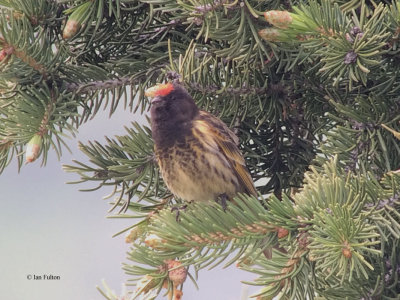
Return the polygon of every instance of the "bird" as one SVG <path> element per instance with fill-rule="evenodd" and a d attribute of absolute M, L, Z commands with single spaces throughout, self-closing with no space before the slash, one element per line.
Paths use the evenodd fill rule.
<path fill-rule="evenodd" d="M 199 109 L 192 97 L 181 84 L 168 82 L 151 87 L 145 91 L 145 96 L 151 98 L 150 117 L 152 136 L 154 143 L 154 152 L 163 180 L 173 195 L 188 202 L 207 201 L 214 200 L 221 203 L 225 210 L 227 201 L 231 200 L 236 194 L 241 193 L 256 196 L 257 192 L 251 176 L 246 166 L 244 158 L 238 147 L 238 138 L 223 121 L 210 113 Z"/>

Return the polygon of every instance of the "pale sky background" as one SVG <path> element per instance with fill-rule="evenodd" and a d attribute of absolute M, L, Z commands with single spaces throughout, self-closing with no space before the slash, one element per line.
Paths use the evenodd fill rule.
<path fill-rule="evenodd" d="M 87 162 L 87 158 L 77 148 L 78 140 L 85 142 L 95 139 L 104 142 L 104 135 L 111 136 L 125 134 L 124 125 L 129 126 L 134 119 L 143 118 L 120 109 L 109 120 L 107 112 L 99 112 L 95 119 L 82 126 L 76 139 L 68 140 L 73 153 L 64 152 L 60 162 L 54 152 L 50 152 L 46 167 L 40 167 L 41 159 L 31 164 L 23 166 L 19 175 L 15 161 L 0 176 L 0 299 L 17 300 L 95 300 L 105 299 L 94 287 L 102 285 L 100 280 L 105 279 L 108 285 L 119 294 L 122 290 L 122 285 L 128 277 L 121 268 L 123 262 L 130 262 L 125 258 L 130 246 L 124 242 L 124 234 L 112 239 L 112 235 L 129 226 L 133 220 L 115 219 L 107 219 L 109 203 L 101 198 L 111 191 L 104 188 L 94 192 L 79 192 L 78 189 L 95 185 L 67 185 L 66 182 L 78 180 L 78 175 L 62 171 L 62 164 L 71 164 L 72 158 Z M 239 280 L 251 280 L 256 276 L 239 270 L 234 265 L 225 270 L 218 268 L 211 271 L 203 270 L 199 273 L 198 291 L 188 278 L 185 284 L 183 300 L 241 300 L 247 286 L 241 284 Z M 28 275 L 44 276 L 43 274 L 61 276 L 61 280 L 27 280 Z M 253 293 L 258 289 L 250 288 Z"/>

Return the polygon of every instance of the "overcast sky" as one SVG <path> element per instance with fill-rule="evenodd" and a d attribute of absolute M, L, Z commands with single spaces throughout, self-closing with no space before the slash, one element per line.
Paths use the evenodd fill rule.
<path fill-rule="evenodd" d="M 110 287 L 119 294 L 127 277 L 121 267 L 122 262 L 127 262 L 126 256 L 129 246 L 124 241 L 124 235 L 112 239 L 112 235 L 129 226 L 133 220 L 107 219 L 109 203 L 101 198 L 109 194 L 110 190 L 103 189 L 93 192 L 81 192 L 77 190 L 89 185 L 68 185 L 64 183 L 80 179 L 76 174 L 65 173 L 62 169 L 62 164 L 71 164 L 72 159 L 86 161 L 86 157 L 77 150 L 78 139 L 83 142 L 94 139 L 104 142 L 104 135 L 111 136 L 125 134 L 124 125 L 129 126 L 131 121 L 140 117 L 119 109 L 110 120 L 107 112 L 99 113 L 94 120 L 82 126 L 76 139 L 70 139 L 69 144 L 73 153 L 66 151 L 59 162 L 52 150 L 46 167 L 40 167 L 41 159 L 31 164 L 24 166 L 18 175 L 15 160 L 0 177 L 1 204 L 0 217 L 0 299 L 19 300 L 87 300 L 104 299 L 95 287 L 104 279 Z M 201 289 L 197 291 L 189 279 L 185 285 L 183 300 L 241 300 L 244 290 L 240 280 L 250 280 L 255 275 L 242 272 L 232 266 L 226 270 L 200 271 L 198 284 Z M 60 280 L 34 280 L 33 276 L 44 278 L 44 275 L 60 276 Z"/>

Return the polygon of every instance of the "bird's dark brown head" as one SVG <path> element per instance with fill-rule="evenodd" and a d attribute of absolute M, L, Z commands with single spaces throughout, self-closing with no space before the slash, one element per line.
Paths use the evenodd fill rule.
<path fill-rule="evenodd" d="M 169 140 L 170 142 L 182 135 L 188 130 L 190 130 L 191 122 L 198 114 L 199 110 L 193 99 L 185 89 L 185 88 L 178 84 L 169 83 L 165 84 L 160 84 L 147 90 L 145 95 L 152 98 L 150 111 L 151 115 L 151 125 L 153 133 L 153 138 L 158 145 L 164 140 Z"/>

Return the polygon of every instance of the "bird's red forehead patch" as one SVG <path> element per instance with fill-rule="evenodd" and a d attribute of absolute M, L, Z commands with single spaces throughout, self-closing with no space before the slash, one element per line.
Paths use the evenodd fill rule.
<path fill-rule="evenodd" d="M 149 97 L 164 96 L 168 95 L 174 88 L 172 83 L 167 83 L 165 84 L 159 84 L 155 86 L 151 87 L 145 91 L 145 96 Z"/>

